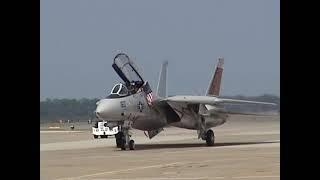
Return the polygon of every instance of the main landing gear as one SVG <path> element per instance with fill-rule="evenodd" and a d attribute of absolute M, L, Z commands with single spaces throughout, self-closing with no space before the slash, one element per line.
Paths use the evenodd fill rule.
<path fill-rule="evenodd" d="M 198 116 L 195 112 L 194 115 L 195 119 L 198 119 L 198 129 L 197 131 L 199 140 L 201 136 L 201 139 L 206 141 L 207 146 L 213 146 L 215 142 L 215 138 L 213 130 L 209 129 L 206 128 L 205 118 L 202 116 Z"/>
<path fill-rule="evenodd" d="M 208 131 L 202 131 L 200 135 L 203 141 L 204 140 L 205 140 L 208 147 L 209 146 L 213 146 L 215 142 L 215 137 L 214 132 L 210 129 L 206 130 Z"/>
<path fill-rule="evenodd" d="M 206 137 L 205 138 L 207 146 L 213 146 L 215 142 L 215 138 L 214 133 L 210 128 L 206 133 Z"/>

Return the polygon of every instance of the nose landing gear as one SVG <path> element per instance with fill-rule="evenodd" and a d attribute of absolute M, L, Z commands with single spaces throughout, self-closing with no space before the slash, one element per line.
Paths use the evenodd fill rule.
<path fill-rule="evenodd" d="M 123 131 L 119 131 L 119 132 L 116 136 L 116 143 L 118 148 L 121 148 L 121 150 L 126 150 L 126 147 L 129 147 L 130 150 L 134 150 L 135 148 L 135 144 L 134 140 L 130 139 L 131 135 L 129 135 L 129 129 L 127 128 L 123 128 L 122 126 L 121 130 Z"/>
<path fill-rule="evenodd" d="M 123 134 L 122 132 L 118 132 L 115 136 L 116 140 L 116 144 L 119 149 L 121 146 L 122 141 L 121 143 L 122 140 Z"/>

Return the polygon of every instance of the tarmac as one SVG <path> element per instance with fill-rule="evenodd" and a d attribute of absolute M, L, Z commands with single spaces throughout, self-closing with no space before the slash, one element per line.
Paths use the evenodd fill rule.
<path fill-rule="evenodd" d="M 75 130 L 72 131 L 66 128 L 50 130 L 43 125 L 40 129 L 40 176 L 42 180 L 60 179 L 106 179 L 114 180 L 118 179 L 139 180 L 183 180 L 206 179 L 246 179 L 271 180 L 280 179 L 280 116 L 267 116 L 263 117 L 251 116 L 232 116 L 229 120 L 221 126 L 213 128 L 215 135 L 215 145 L 211 147 L 205 146 L 205 141 L 198 139 L 196 131 L 171 127 L 166 129 L 150 140 L 142 132 L 134 129 L 132 139 L 135 139 L 136 149 L 123 151 L 116 147 L 114 137 L 110 137 L 106 139 L 93 139 L 91 132 L 91 125 L 85 124 L 79 125 L 75 125 Z"/>

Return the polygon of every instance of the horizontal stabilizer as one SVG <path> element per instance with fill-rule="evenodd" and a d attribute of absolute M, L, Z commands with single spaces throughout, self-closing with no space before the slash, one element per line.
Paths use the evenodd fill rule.
<path fill-rule="evenodd" d="M 148 135 L 144 134 L 150 139 L 151 139 L 165 129 L 161 128 L 159 128 L 159 129 L 148 131 L 147 130 Z"/>

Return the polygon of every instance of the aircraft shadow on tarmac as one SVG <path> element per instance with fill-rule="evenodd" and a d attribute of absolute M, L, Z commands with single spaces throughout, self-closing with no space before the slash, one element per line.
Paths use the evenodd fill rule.
<path fill-rule="evenodd" d="M 207 147 L 205 143 L 185 143 L 173 144 L 165 143 L 167 144 L 161 143 L 163 144 L 136 144 L 135 146 L 135 150 L 143 150 L 156 149 L 160 149 L 181 148 L 188 148 L 203 147 Z M 258 144 L 262 144 L 279 143 L 277 142 L 229 142 L 225 143 L 215 143 L 215 145 L 209 148 L 212 148 L 226 146 L 251 145 Z"/>

